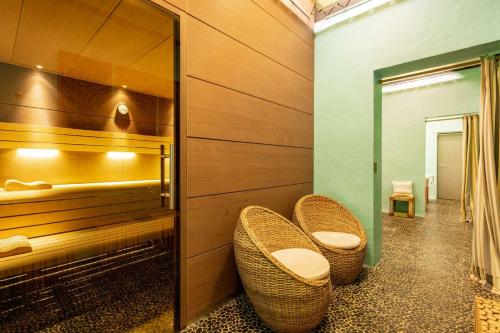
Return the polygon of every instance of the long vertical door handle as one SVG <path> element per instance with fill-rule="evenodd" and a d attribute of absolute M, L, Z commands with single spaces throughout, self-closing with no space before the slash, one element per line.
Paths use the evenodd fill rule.
<path fill-rule="evenodd" d="M 169 183 L 169 209 L 174 210 L 175 208 L 175 155 L 175 149 L 174 144 L 170 144 L 169 159 L 170 172 Z"/>

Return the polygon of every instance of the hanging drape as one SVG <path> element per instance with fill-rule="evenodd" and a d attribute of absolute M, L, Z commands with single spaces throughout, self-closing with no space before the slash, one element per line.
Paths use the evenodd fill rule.
<path fill-rule="evenodd" d="M 462 148 L 462 181 L 461 204 L 461 220 L 470 222 L 473 218 L 474 202 L 474 196 L 476 191 L 477 173 L 479 153 L 479 138 L 478 134 L 479 119 L 479 115 L 466 115 L 463 117 Z"/>
<path fill-rule="evenodd" d="M 500 217 L 499 150 L 500 124 L 499 89 L 499 76 L 498 62 L 495 57 L 491 56 L 481 59 L 481 84 L 479 134 L 479 159 L 477 179 L 477 184 L 474 208 L 473 236 L 472 249 L 472 277 L 478 281 L 486 288 L 495 293 L 500 294 Z"/>

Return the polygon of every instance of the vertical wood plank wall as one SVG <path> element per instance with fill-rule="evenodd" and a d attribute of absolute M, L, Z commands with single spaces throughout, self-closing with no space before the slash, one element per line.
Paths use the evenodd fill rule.
<path fill-rule="evenodd" d="M 181 40 L 185 45 L 185 82 L 187 110 L 186 159 L 187 182 L 184 200 L 187 204 L 187 216 L 185 220 L 186 244 L 181 244 L 186 262 L 181 262 L 181 327 L 236 292 L 238 288 L 238 277 L 233 255 L 232 242 L 233 232 L 240 210 L 247 205 L 264 205 L 290 218 L 296 200 L 303 195 L 312 192 L 313 170 L 313 35 L 312 30 L 278 0 L 164 0 L 184 13 L 187 40 Z"/>

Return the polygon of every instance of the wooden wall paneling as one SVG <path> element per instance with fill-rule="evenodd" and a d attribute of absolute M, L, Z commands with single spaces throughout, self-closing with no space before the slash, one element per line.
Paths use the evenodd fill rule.
<path fill-rule="evenodd" d="M 307 43 L 312 46 L 314 46 L 314 35 L 312 27 L 308 25 L 302 20 L 292 11 L 284 4 L 279 0 L 251 0 L 271 15 L 282 24 L 286 26 L 290 31 L 298 36 Z"/>
<path fill-rule="evenodd" d="M 210 252 L 208 252 L 196 257 L 188 259 L 187 264 L 187 269 L 188 303 L 187 314 L 188 318 L 193 318 L 235 293 L 238 288 L 238 279 L 232 244 Z"/>
<path fill-rule="evenodd" d="M 179 14 L 180 10 L 183 12 L 187 12 L 187 1 L 189 0 L 151 0 L 152 2 L 164 7 L 177 14 Z M 175 10 L 172 6 L 176 7 Z"/>
<path fill-rule="evenodd" d="M 13 62 L 29 66 L 40 64 L 51 71 L 60 72 L 66 72 L 71 65 L 59 56 L 62 51 L 71 54 L 79 54 L 86 44 L 106 19 L 120 0 L 82 0 L 77 2 L 69 1 L 47 1 L 25 0 L 23 6 L 13 58 Z"/>
<path fill-rule="evenodd" d="M 83 207 L 89 208 L 98 206 L 120 204 L 131 202 L 144 201 L 159 199 L 160 194 L 159 189 L 152 191 L 148 188 L 132 191 L 128 190 L 125 194 L 120 191 L 116 194 L 112 193 L 91 194 L 87 196 L 72 198 L 64 198 L 57 200 L 52 199 L 47 201 L 34 199 L 36 201 L 31 201 L 5 204 L 0 199 L 0 218 L 44 213 L 67 210 L 81 209 Z"/>
<path fill-rule="evenodd" d="M 188 59 L 188 75 L 214 83 L 299 110 L 309 113 L 313 113 L 313 82 L 240 43 L 192 17 L 188 17 L 188 33 L 189 37 L 187 55 Z"/>
<path fill-rule="evenodd" d="M 2 27 L 0 30 L 0 60 L 7 60 L 7 61 L 11 59 L 15 42 L 15 37 L 22 6 L 22 0 L 4 0 L 0 2 L 0 22 L 2 22 Z"/>
<path fill-rule="evenodd" d="M 112 132 L 121 133 L 125 130 L 129 134 L 169 137 L 173 136 L 173 126 L 167 125 L 160 125 L 151 122 L 129 121 L 118 118 L 118 119 L 100 116 L 85 115 L 66 112 L 5 104 L 0 104 L 0 122 L 13 122 L 23 124 L 37 124 L 41 126 L 48 126 L 61 127 L 78 130 L 82 129 L 86 130 Z"/>
<path fill-rule="evenodd" d="M 21 106 L 93 116 L 100 116 L 114 119 L 117 115 L 116 107 L 118 103 L 126 103 L 129 109 L 128 119 L 132 121 L 153 122 L 165 125 L 172 125 L 173 117 L 172 100 L 166 99 L 141 93 L 126 89 L 118 88 L 31 69 L 8 64 L 0 64 L 0 72 L 2 76 L 0 83 L 0 103 L 4 104 Z"/>
<path fill-rule="evenodd" d="M 85 58 L 126 67 L 142 57 L 145 53 L 153 49 L 172 35 L 173 31 L 173 21 L 169 15 L 165 15 L 148 4 L 141 1 L 129 0 L 123 0 L 99 29 L 82 51 L 81 56 Z M 68 71 L 69 75 L 88 79 L 92 81 L 103 82 L 102 73 L 95 71 L 90 68 L 86 68 L 86 62 L 80 63 L 78 58 Z M 117 81 L 116 84 L 122 84 Z"/>
<path fill-rule="evenodd" d="M 118 88 L 48 73 L 8 64 L 0 64 L 0 71 L 5 79 L 0 81 L 0 121 L 27 123 L 42 125 L 94 130 L 117 131 L 149 135 L 167 135 L 171 131 L 166 127 L 173 125 L 173 104 L 172 100 L 145 94 L 126 89 Z M 125 102 L 129 109 L 129 114 L 121 115 L 116 110 L 117 103 Z"/>
<path fill-rule="evenodd" d="M 62 233 L 84 229 L 109 225 L 147 218 L 148 217 L 154 217 L 152 210 L 139 210 L 122 213 L 119 213 L 103 216 L 91 218 L 63 221 L 57 223 L 53 223 L 30 226 L 20 227 L 12 229 L 6 229 L 0 230 L 0 238 L 3 238 L 21 234 L 26 236 L 29 238 L 38 237 Z"/>
<path fill-rule="evenodd" d="M 145 211 L 160 207 L 159 195 L 157 197 L 151 200 L 140 200 L 135 202 L 131 202 L 114 204 L 107 204 L 99 206 L 89 207 L 83 207 L 76 209 L 40 213 L 7 217 L 0 218 L 1 229 L 14 229 L 38 225 L 49 224 L 74 220 L 88 220 L 91 227 L 92 225 L 91 220 L 94 218 L 99 218 L 105 216 L 111 216 L 117 214 L 130 213 L 143 210 Z M 148 215 L 146 211 L 144 215 Z"/>
<path fill-rule="evenodd" d="M 242 209 L 250 205 L 259 205 L 273 210 L 291 220 L 294 207 L 299 198 L 307 194 L 312 193 L 313 189 L 312 183 L 301 184 L 272 188 L 193 198 L 188 199 L 189 210 L 188 213 L 188 257 L 196 256 L 216 248 L 231 244 L 233 240 L 234 229 Z"/>
<path fill-rule="evenodd" d="M 313 148 L 313 116 L 302 112 L 244 94 L 194 78 L 188 78 L 188 125 L 188 136 L 193 137 L 211 138 L 236 141 Z"/>
<path fill-rule="evenodd" d="M 285 26 L 278 23 L 276 19 L 250 0 L 236 0 L 232 1 L 220 0 L 189 0 L 189 13 L 204 22 L 231 36 L 235 39 L 266 55 L 281 64 L 312 80 L 314 71 L 313 64 L 313 47 L 288 30 Z"/>
<path fill-rule="evenodd" d="M 215 194 L 303 183 L 312 182 L 313 153 L 312 149 L 296 148 L 210 140 L 189 138 L 188 143 L 188 197 L 192 197 Z"/>
<path fill-rule="evenodd" d="M 153 95 L 158 96 L 163 96 L 172 99 L 174 94 L 174 38 L 172 34 L 171 36 L 131 64 L 127 69 L 131 70 L 131 74 L 136 73 L 142 74 L 143 73 L 150 75 L 149 81 L 142 78 L 128 77 L 118 78 L 119 81 L 124 82 L 133 82 L 133 84 L 140 83 L 142 90 L 152 92 Z M 134 87 L 129 85 L 129 89 Z M 119 71 L 117 75 L 122 74 Z"/>

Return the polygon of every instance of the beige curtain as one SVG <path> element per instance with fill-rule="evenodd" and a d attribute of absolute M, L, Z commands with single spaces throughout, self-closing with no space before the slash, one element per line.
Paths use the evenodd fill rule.
<path fill-rule="evenodd" d="M 499 174 L 500 170 L 498 166 L 499 160 L 499 141 L 500 133 L 499 122 L 500 118 L 499 95 L 499 72 L 497 60 L 492 56 L 482 59 L 481 72 L 480 120 L 479 125 L 480 130 L 479 137 L 479 156 L 478 175 L 474 209 L 472 261 L 472 277 L 492 292 L 500 294 L 500 193 Z"/>
<path fill-rule="evenodd" d="M 474 196 L 476 191 L 477 173 L 479 153 L 479 138 L 478 134 L 479 119 L 479 115 L 465 115 L 463 118 L 463 129 L 462 138 L 463 142 L 462 179 L 461 206 L 461 220 L 469 222 L 473 221 Z"/>

